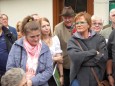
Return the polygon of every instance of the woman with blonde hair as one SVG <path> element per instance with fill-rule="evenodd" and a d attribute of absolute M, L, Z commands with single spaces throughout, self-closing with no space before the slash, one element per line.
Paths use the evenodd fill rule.
<path fill-rule="evenodd" d="M 52 36 L 50 23 L 48 19 L 44 17 L 40 19 L 39 19 L 41 30 L 41 39 L 49 46 L 52 56 L 52 58 L 54 62 L 55 65 L 55 62 L 58 66 L 59 71 L 60 75 L 60 82 L 61 86 L 63 85 L 63 64 L 62 66 L 63 62 L 62 51 L 60 46 L 60 42 L 57 36 L 55 35 L 56 36 Z M 56 86 L 55 82 L 53 78 L 53 76 L 49 81 L 49 85 L 52 86 Z"/>
<path fill-rule="evenodd" d="M 18 35 L 18 39 L 22 37 L 21 28 L 21 23 L 23 22 L 19 21 L 18 21 L 16 25 L 16 30 Z"/>

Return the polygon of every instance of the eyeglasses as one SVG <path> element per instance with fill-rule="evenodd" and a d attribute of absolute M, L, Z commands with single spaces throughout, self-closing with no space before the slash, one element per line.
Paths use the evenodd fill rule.
<path fill-rule="evenodd" d="M 92 23 L 92 25 L 96 26 L 99 25 L 97 26 L 102 26 L 104 24 L 100 23 Z"/>
<path fill-rule="evenodd" d="M 115 17 L 115 14 L 113 14 L 112 17 Z"/>
<path fill-rule="evenodd" d="M 87 22 L 86 21 L 82 21 L 80 22 L 76 22 L 75 25 L 80 25 L 78 24 L 83 25 L 87 24 Z"/>

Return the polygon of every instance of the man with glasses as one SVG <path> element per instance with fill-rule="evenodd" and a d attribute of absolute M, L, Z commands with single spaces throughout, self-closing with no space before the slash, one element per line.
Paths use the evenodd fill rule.
<path fill-rule="evenodd" d="M 67 7 L 64 7 L 62 11 L 61 16 L 63 21 L 55 26 L 55 35 L 57 35 L 60 41 L 61 48 L 63 52 L 63 60 L 64 58 L 63 63 L 64 78 L 64 86 L 70 86 L 70 82 L 69 84 L 70 80 L 69 78 L 70 74 L 70 61 L 69 57 L 67 53 L 67 43 L 73 32 L 72 31 L 72 30 L 74 26 L 73 22 L 75 14 L 74 11 L 71 6 Z M 63 77 L 63 75 L 60 76 Z M 74 31 L 75 33 L 75 28 Z"/>
<path fill-rule="evenodd" d="M 111 11 L 110 9 L 110 16 L 111 26 L 102 30 L 101 32 L 100 30 L 100 34 L 105 37 L 106 40 L 108 40 L 110 34 L 115 27 L 115 9 L 114 7 Z"/>
<path fill-rule="evenodd" d="M 5 14 L 1 14 L 2 19 L 2 23 L 5 27 L 9 29 L 10 31 L 15 37 L 17 40 L 17 33 L 16 28 L 13 27 L 8 24 L 8 16 Z"/>
<path fill-rule="evenodd" d="M 94 14 L 91 18 L 91 24 L 92 22 L 91 29 L 98 33 L 103 29 L 103 22 L 104 22 L 102 18 L 95 15 Z"/>
<path fill-rule="evenodd" d="M 16 39 L 15 38 L 13 34 L 8 30 L 10 29 L 7 29 L 4 25 L 3 27 L 2 21 L 2 17 L 0 14 L 0 78 L 1 80 L 1 76 L 4 75 L 5 71 L 6 73 L 6 65 L 8 57 L 8 55 L 12 45 Z M 0 86 L 1 86 L 1 85 L 0 84 Z"/>

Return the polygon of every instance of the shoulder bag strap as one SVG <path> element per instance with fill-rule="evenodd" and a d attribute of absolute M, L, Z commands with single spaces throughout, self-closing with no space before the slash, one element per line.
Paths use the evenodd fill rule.
<path fill-rule="evenodd" d="M 20 61 L 19 66 L 21 69 L 21 65 L 22 57 L 22 48 L 21 46 L 20 53 Z"/>
<path fill-rule="evenodd" d="M 83 51 L 83 49 L 77 39 L 76 42 L 82 51 Z"/>
<path fill-rule="evenodd" d="M 93 67 L 91 67 L 91 70 L 98 84 L 98 85 L 102 82 L 100 82 L 98 77 Z"/>

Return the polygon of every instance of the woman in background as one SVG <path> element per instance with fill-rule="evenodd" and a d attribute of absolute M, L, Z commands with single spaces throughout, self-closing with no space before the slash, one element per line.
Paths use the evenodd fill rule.
<path fill-rule="evenodd" d="M 16 30 L 18 35 L 18 39 L 22 37 L 21 28 L 21 23 L 23 22 L 19 21 L 18 21 L 16 25 Z"/>
<path fill-rule="evenodd" d="M 26 72 L 27 84 L 29 86 L 49 86 L 47 82 L 50 78 L 52 76 L 53 68 L 53 63 L 51 54 L 48 46 L 43 42 L 42 42 L 40 38 L 41 34 L 40 26 L 38 22 L 33 19 L 33 17 L 29 16 L 27 16 L 22 22 L 22 27 L 21 31 L 23 35 L 23 37 L 19 39 L 14 43 L 10 52 L 9 55 L 6 68 L 8 70 L 12 68 L 15 68 L 20 67 Z"/>
<path fill-rule="evenodd" d="M 62 66 L 63 62 L 62 51 L 60 46 L 60 42 L 57 36 L 55 35 L 56 36 L 52 36 L 51 30 L 50 23 L 48 19 L 43 17 L 43 19 L 42 17 L 39 21 L 41 26 L 41 39 L 49 46 L 52 56 L 52 60 L 53 58 L 54 63 L 57 63 L 60 75 L 60 80 L 61 86 L 63 85 L 63 64 Z M 52 86 L 56 86 L 55 82 L 53 78 L 53 76 L 49 81 L 49 85 Z"/>

